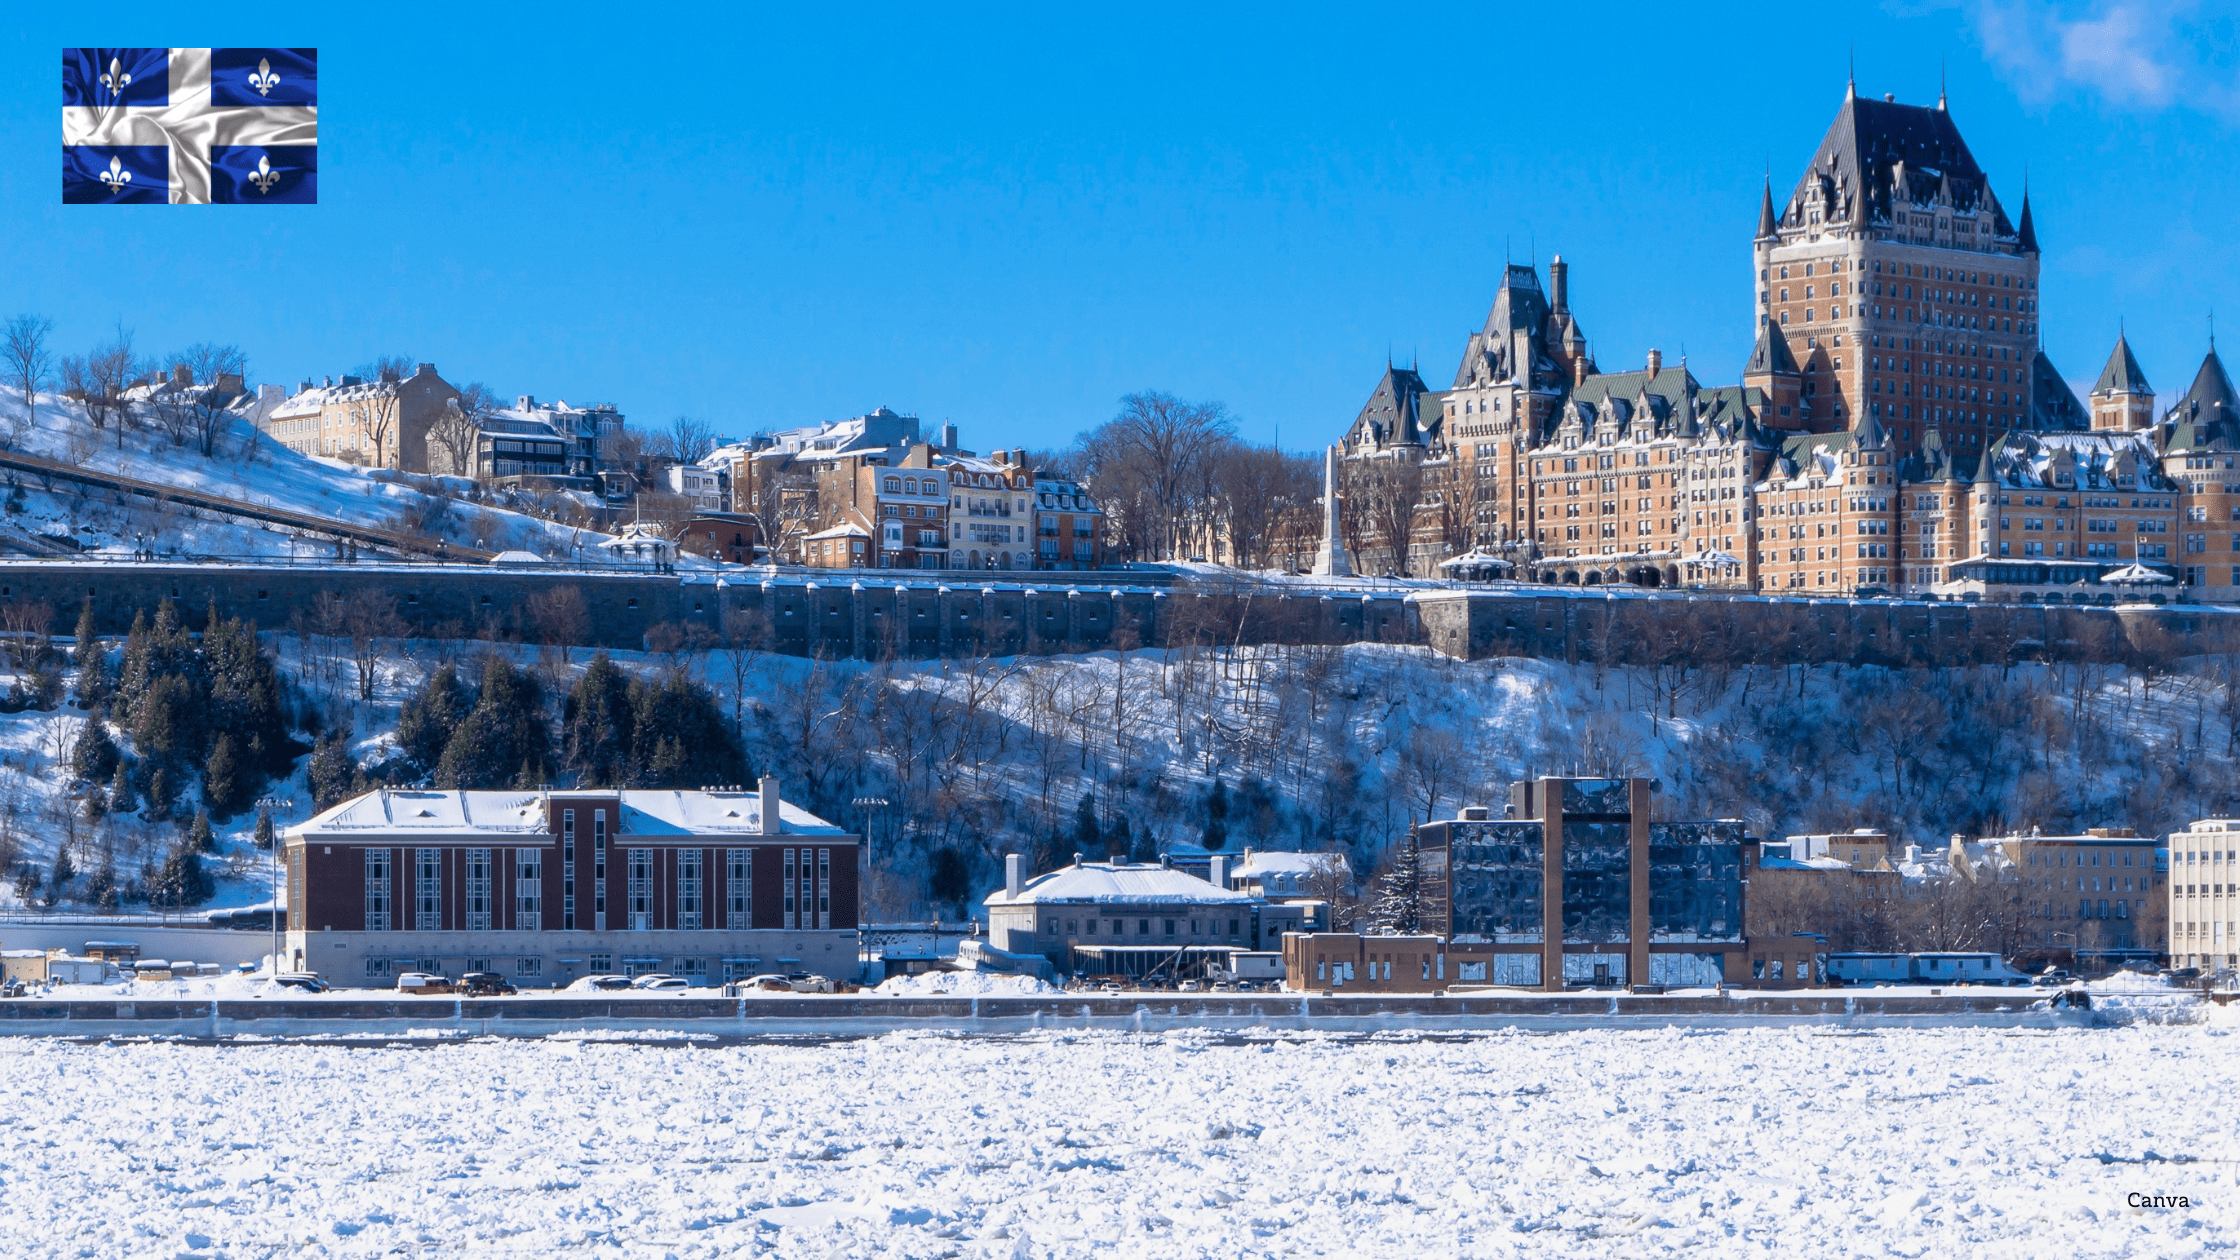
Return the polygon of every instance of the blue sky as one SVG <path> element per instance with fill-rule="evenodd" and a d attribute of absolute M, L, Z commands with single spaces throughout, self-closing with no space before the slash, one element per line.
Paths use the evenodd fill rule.
<path fill-rule="evenodd" d="M 1300 449 L 1336 439 L 1392 355 L 1444 386 L 1468 331 L 1482 322 L 1504 255 L 1572 262 L 1572 301 L 1606 369 L 1684 353 L 1705 382 L 1734 382 L 1750 345 L 1749 244 L 1763 170 L 1786 192 L 1832 118 L 1854 44 L 1861 92 L 1933 102 L 1942 62 L 1955 117 L 2006 204 L 2018 208 L 2026 165 L 2043 248 L 2047 347 L 2068 377 L 2090 382 L 2122 320 L 2165 402 L 2185 389 L 2204 349 L 2207 315 L 2234 289 L 2240 100 L 2233 5 L 1917 4 L 1829 9 L 1733 5 L 1691 20 L 1672 6 L 1029 8 L 948 13 L 931 6 L 646 7 L 394 4 L 370 21 L 337 6 L 117 4 L 19 8 L 0 41 L 0 311 L 50 314 L 67 349 L 89 344 L 121 319 L 150 351 L 205 339 L 239 343 L 263 381 L 339 373 L 380 353 L 408 353 L 505 394 L 616 402 L 641 426 L 689 412 L 732 434 L 852 415 L 880 404 L 962 426 L 968 446 L 1060 445 L 1142 387 L 1226 401 L 1246 435 Z M 56 168 L 61 47 L 176 43 L 321 48 L 321 204 L 314 208 L 62 207 Z"/>

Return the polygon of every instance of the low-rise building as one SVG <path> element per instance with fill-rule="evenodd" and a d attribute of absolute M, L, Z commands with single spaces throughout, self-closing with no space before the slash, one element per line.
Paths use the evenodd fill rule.
<path fill-rule="evenodd" d="M 388 987 L 400 971 L 501 973 L 522 987 L 557 987 L 588 974 L 666 972 L 704 983 L 770 971 L 804 971 L 845 978 L 857 970 L 858 838 L 780 799 L 776 781 L 764 779 L 759 790 L 375 791 L 336 805 L 285 832 L 287 966 L 316 971 L 339 986 Z"/>
<path fill-rule="evenodd" d="M 2170 852 L 2155 837 L 2140 837 L 2129 828 L 2093 828 L 2076 835 L 2016 835 L 1984 838 L 1984 847 L 1997 853 L 2020 882 L 2019 930 L 2011 954 L 2019 960 L 2053 962 L 2096 970 L 2131 962 L 2151 963 L 2165 948 L 2171 894 L 2164 889 L 2169 880 Z"/>
<path fill-rule="evenodd" d="M 1344 854 L 1260 850 L 1247 847 L 1229 873 L 1229 886 L 1269 900 L 1322 897 L 1352 891 L 1354 876 Z"/>
<path fill-rule="evenodd" d="M 302 454 L 415 473 L 428 473 L 428 436 L 460 393 L 440 377 L 434 364 L 421 363 L 410 377 L 389 376 L 373 381 L 350 375 L 316 384 L 305 379 L 296 393 L 266 413 L 259 427 L 274 440 Z"/>
<path fill-rule="evenodd" d="M 678 527 L 673 538 L 680 552 L 726 563 L 753 564 L 757 558 L 758 522 L 752 517 L 720 512 L 707 512 L 693 516 Z"/>
<path fill-rule="evenodd" d="M 2221 818 L 2196 821 L 2185 831 L 2168 835 L 2167 952 L 2172 967 L 2197 967 L 2206 972 L 2240 966 L 2240 819 Z"/>
<path fill-rule="evenodd" d="M 726 510 L 729 505 L 728 474 L 721 470 L 694 464 L 672 464 L 665 470 L 667 487 L 670 493 L 686 500 L 690 508 L 697 512 L 716 512 Z"/>
<path fill-rule="evenodd" d="M 1255 898 L 1164 865 L 1083 861 L 1027 879 L 1022 857 L 1008 856 L 1005 887 L 986 898 L 990 945 L 1006 953 L 1041 955 L 1062 975 L 1186 976 L 1224 963 L 1229 952 L 1253 950 Z"/>

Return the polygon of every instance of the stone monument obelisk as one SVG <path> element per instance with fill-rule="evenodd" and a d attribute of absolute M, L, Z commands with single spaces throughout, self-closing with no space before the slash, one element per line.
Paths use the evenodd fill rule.
<path fill-rule="evenodd" d="M 1334 445 L 1325 448 L 1325 467 L 1323 540 L 1312 572 L 1318 576 L 1349 576 L 1351 571 L 1344 549 L 1339 540 L 1338 495 L 1337 491 L 1338 447 Z"/>

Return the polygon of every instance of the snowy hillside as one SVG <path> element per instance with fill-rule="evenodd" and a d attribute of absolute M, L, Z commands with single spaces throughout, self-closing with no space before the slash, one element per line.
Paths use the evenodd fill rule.
<path fill-rule="evenodd" d="M 25 425 L 21 397 L 0 399 L 0 431 L 20 434 L 12 449 L 78 467 L 210 493 L 241 503 L 282 508 L 367 527 L 428 532 L 457 545 L 489 551 L 519 549 L 550 558 L 598 559 L 597 544 L 609 536 L 501 507 L 426 494 L 389 473 L 298 454 L 264 437 L 247 420 L 232 418 L 208 458 L 151 425 L 94 430 L 79 405 L 56 395 L 40 395 L 32 423 Z M 122 503 L 94 488 L 60 483 L 45 489 L 34 474 L 16 474 L 0 507 L 0 551 L 49 557 L 79 552 L 128 557 L 137 547 L 151 547 L 159 554 L 227 558 L 314 558 L 331 553 L 331 540 L 296 540 L 283 528 L 135 499 Z"/>

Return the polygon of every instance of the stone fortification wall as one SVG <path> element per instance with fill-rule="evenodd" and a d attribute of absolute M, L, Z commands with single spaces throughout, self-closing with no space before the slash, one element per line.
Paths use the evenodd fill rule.
<path fill-rule="evenodd" d="M 1048 654 L 1181 645 L 1420 643 L 1463 660 L 1507 655 L 1611 664 L 1824 662 L 1951 664 L 2036 658 L 2165 660 L 2206 651 L 2239 650 L 2240 614 L 2196 606 L 2125 609 L 1603 593 L 1521 587 L 1407 592 L 1285 586 L 1215 588 L 1186 582 L 1164 589 L 1089 580 L 1031 583 L 958 573 L 927 576 L 742 572 L 718 575 L 426 564 L 273 566 L 34 561 L 0 564 L 0 623 L 21 630 L 45 608 L 49 632 L 67 635 L 90 598 L 100 634 L 123 634 L 137 614 L 171 600 L 191 627 L 210 609 L 272 631 L 322 623 L 336 633 L 365 610 L 394 615 L 403 633 L 639 649 L 677 634 L 707 642 L 745 642 L 787 654 L 859 659 Z"/>

